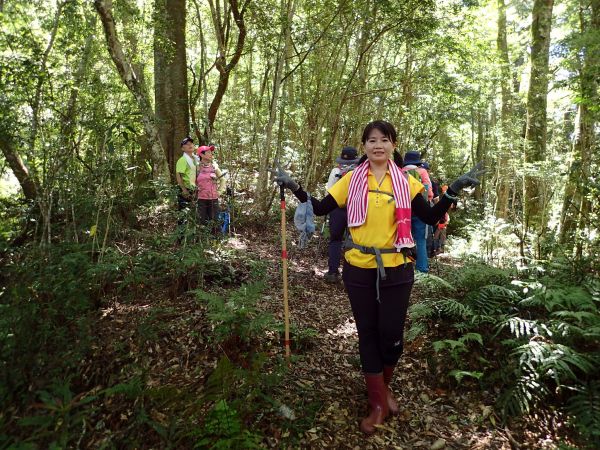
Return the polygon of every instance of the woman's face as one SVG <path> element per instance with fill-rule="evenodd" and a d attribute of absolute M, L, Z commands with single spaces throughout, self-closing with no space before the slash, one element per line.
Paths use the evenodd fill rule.
<path fill-rule="evenodd" d="M 370 162 L 377 163 L 387 162 L 392 156 L 392 154 L 396 146 L 392 141 L 379 130 L 375 128 L 370 132 L 364 145 L 365 152 Z"/>
<path fill-rule="evenodd" d="M 212 150 L 208 150 L 202 153 L 201 154 L 202 161 L 207 162 L 211 162 L 213 159 L 213 152 Z"/>

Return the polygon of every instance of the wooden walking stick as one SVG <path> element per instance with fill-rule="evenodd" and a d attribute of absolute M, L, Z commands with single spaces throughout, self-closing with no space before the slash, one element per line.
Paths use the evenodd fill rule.
<path fill-rule="evenodd" d="M 286 214 L 285 191 L 285 187 L 280 184 L 281 215 L 281 226 L 282 248 L 283 297 L 284 303 L 284 327 L 285 325 L 284 337 L 285 355 L 289 363 L 290 353 L 289 319 L 288 292 L 287 273 L 288 265 L 286 239 Z"/>

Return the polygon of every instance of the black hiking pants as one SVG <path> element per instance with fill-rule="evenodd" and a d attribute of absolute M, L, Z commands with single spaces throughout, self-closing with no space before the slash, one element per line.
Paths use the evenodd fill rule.
<path fill-rule="evenodd" d="M 197 205 L 198 221 L 201 226 L 206 226 L 208 231 L 214 235 L 220 234 L 220 227 L 218 221 L 218 214 L 220 210 L 218 199 L 197 199 Z"/>
<path fill-rule="evenodd" d="M 179 186 L 178 188 L 177 203 L 179 212 L 178 225 L 180 228 L 187 224 L 187 213 L 193 206 L 196 191 L 192 188 L 188 188 L 189 196 L 185 197 L 181 188 Z"/>
<path fill-rule="evenodd" d="M 374 374 L 381 373 L 384 366 L 395 366 L 403 351 L 403 340 L 404 328 L 410 296 L 414 280 L 414 267 L 412 263 L 395 267 L 386 268 L 386 280 L 380 280 L 380 301 L 377 301 L 376 287 L 377 269 L 362 269 L 344 262 L 342 278 L 348 295 L 358 331 L 360 360 L 363 372 L 367 374 Z"/>

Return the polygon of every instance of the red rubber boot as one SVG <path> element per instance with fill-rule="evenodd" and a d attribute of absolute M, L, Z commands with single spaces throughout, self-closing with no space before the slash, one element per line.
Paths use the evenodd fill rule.
<path fill-rule="evenodd" d="M 399 414 L 399 408 L 395 398 L 390 388 L 390 384 L 392 379 L 395 366 L 384 366 L 383 372 L 384 382 L 386 389 L 386 401 L 390 414 L 395 415 Z"/>
<path fill-rule="evenodd" d="M 365 379 L 368 393 L 368 398 L 370 409 L 369 415 L 362 420 L 360 426 L 361 431 L 369 435 L 373 434 L 376 430 L 376 425 L 380 425 L 383 423 L 389 412 L 388 406 L 386 400 L 386 395 L 387 389 L 384 382 L 383 374 L 378 374 L 376 375 L 365 375 Z"/>

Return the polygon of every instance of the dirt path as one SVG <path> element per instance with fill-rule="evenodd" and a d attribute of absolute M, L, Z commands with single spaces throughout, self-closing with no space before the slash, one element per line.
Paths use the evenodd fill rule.
<path fill-rule="evenodd" d="M 305 338 L 301 347 L 293 350 L 293 362 L 281 388 L 270 394 L 281 404 L 290 408 L 292 417 L 287 427 L 281 427 L 281 421 L 266 424 L 260 431 L 265 433 L 268 447 L 281 448 L 294 441 L 294 448 L 397 449 L 515 449 L 515 438 L 504 428 L 498 427 L 490 407 L 492 401 L 490 393 L 475 390 L 468 392 L 447 390 L 437 385 L 427 366 L 420 344 L 407 345 L 392 386 L 401 407 L 401 415 L 389 419 L 375 436 L 366 439 L 358 430 L 359 421 L 366 412 L 366 394 L 360 370 L 355 326 L 343 286 L 326 284 L 322 276 L 327 261 L 324 250 L 313 246 L 300 252 L 290 241 L 290 309 L 293 326 L 306 335 L 313 329 L 313 335 Z M 154 428 L 169 428 L 169 416 L 203 418 L 207 405 L 195 400 L 216 364 L 218 349 L 210 348 L 210 326 L 202 309 L 188 292 L 173 298 L 167 294 L 149 293 L 146 297 L 124 306 L 116 302 L 104 310 L 97 327 L 98 343 L 87 372 L 83 374 L 87 384 L 101 388 L 132 377 L 127 371 L 142 367 L 149 368 L 139 375 L 152 390 L 143 412 Z M 266 262 L 268 287 L 260 306 L 271 313 L 282 323 L 279 237 L 268 232 L 247 232 L 229 240 L 226 245 Z M 110 398 L 95 419 L 95 432 L 87 445 L 96 446 L 128 438 L 134 417 L 140 416 L 138 399 L 132 404 Z M 139 448 L 163 448 L 162 442 L 171 438 L 150 433 L 138 436 Z M 536 436 L 526 438 L 520 433 L 520 448 L 544 448 Z M 283 348 L 272 348 L 272 354 L 283 354 Z M 412 300 L 417 302 L 420 293 L 415 289 Z"/>
<path fill-rule="evenodd" d="M 439 388 L 429 373 L 418 344 L 408 345 L 399 365 L 393 387 L 402 411 L 398 417 L 388 419 L 382 430 L 373 437 L 365 438 L 358 429 L 358 423 L 366 412 L 366 393 L 360 368 L 356 330 L 349 303 L 342 284 L 332 285 L 324 282 L 323 271 L 327 266 L 326 252 L 315 248 L 300 250 L 292 246 L 290 253 L 289 283 L 290 287 L 290 309 L 293 324 L 301 329 L 313 329 L 317 331 L 310 348 L 302 348 L 293 352 L 297 357 L 288 376 L 287 383 L 292 393 L 289 403 L 298 417 L 303 414 L 302 405 L 308 405 L 308 410 L 317 406 L 314 424 L 305 434 L 301 445 L 312 448 L 348 448 L 352 449 L 389 448 L 405 449 L 418 448 L 433 448 L 508 449 L 512 446 L 507 432 L 493 426 L 492 422 L 489 393 L 478 391 L 458 394 Z M 253 253 L 274 260 L 269 275 L 272 290 L 269 295 L 275 299 L 281 299 L 281 285 L 279 278 L 277 255 L 277 243 L 254 235 L 247 243 Z M 282 319 L 281 306 L 275 302 L 266 305 L 278 318 Z M 413 293 L 412 302 L 419 297 L 418 288 Z M 277 447 L 276 439 L 271 439 L 272 446 Z"/>

